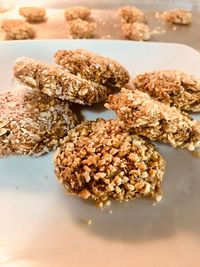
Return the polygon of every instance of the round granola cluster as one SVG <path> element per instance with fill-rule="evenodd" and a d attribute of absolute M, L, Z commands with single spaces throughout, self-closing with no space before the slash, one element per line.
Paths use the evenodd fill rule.
<path fill-rule="evenodd" d="M 93 37 L 95 32 L 96 26 L 96 24 L 95 23 L 80 19 L 80 18 L 76 19 L 73 20 L 69 21 L 68 22 L 68 26 L 69 32 L 73 39 L 91 38 Z"/>
<path fill-rule="evenodd" d="M 97 206 L 102 206 L 109 203 L 109 199 L 114 199 L 120 201 L 126 201 L 140 197 L 150 197 L 159 199 L 161 194 L 161 183 L 165 167 L 165 162 L 161 155 L 156 151 L 154 145 L 143 139 L 135 135 L 131 135 L 125 128 L 123 122 L 116 120 L 110 120 L 98 119 L 95 121 L 87 121 L 82 123 L 69 131 L 67 136 L 62 142 L 56 153 L 54 161 L 55 165 L 55 173 L 60 181 L 69 192 L 79 195 L 81 198 L 86 199 L 90 197 L 96 202 Z"/>
<path fill-rule="evenodd" d="M 3 91 L 0 94 L 0 156 L 17 155 L 40 155 L 48 152 L 58 146 L 61 138 L 62 138 L 67 134 L 68 130 L 75 126 L 78 122 L 76 115 L 73 114 L 67 102 L 56 99 L 50 97 L 37 91 L 32 90 L 28 88 L 22 88 L 17 90 Z"/>
<path fill-rule="evenodd" d="M 3 19 L 1 27 L 5 32 L 7 41 L 8 40 L 16 40 L 31 39 L 35 38 L 36 34 L 35 30 L 33 28 L 30 24 L 25 21 L 18 19 L 7 19 L 9 20 L 4 20 Z"/>
<path fill-rule="evenodd" d="M 36 7 L 21 7 L 19 10 L 19 14 L 24 17 L 25 17 L 28 22 L 41 22 L 45 20 L 45 18 L 46 12 L 44 8 Z"/>
<path fill-rule="evenodd" d="M 162 16 L 166 22 L 173 23 L 173 24 L 188 25 L 192 23 L 192 13 L 187 10 L 183 9 L 173 9 L 175 10 L 165 11 Z"/>
<path fill-rule="evenodd" d="M 137 8 L 133 6 L 124 6 L 119 9 L 119 17 L 121 18 L 121 22 L 124 23 L 129 23 L 140 22 L 144 22 L 145 18 L 145 16 L 144 12 Z"/>
<path fill-rule="evenodd" d="M 150 39 L 150 30 L 148 26 L 146 24 L 138 22 L 134 22 L 136 23 L 124 23 L 122 26 L 122 30 L 125 37 L 131 40 L 140 41 L 145 41 Z"/>

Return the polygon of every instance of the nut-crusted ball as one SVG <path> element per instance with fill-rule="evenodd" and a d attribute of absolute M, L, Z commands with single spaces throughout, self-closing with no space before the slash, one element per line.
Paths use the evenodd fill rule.
<path fill-rule="evenodd" d="M 163 19 L 168 22 L 172 23 L 177 24 L 187 25 L 192 23 L 192 15 L 188 10 L 182 9 L 173 9 L 175 10 L 165 11 L 162 15 Z"/>
<path fill-rule="evenodd" d="M 42 63 L 29 58 L 22 57 L 17 59 L 13 68 L 14 72 L 14 76 L 21 82 L 25 85 L 35 89 L 39 90 L 48 95 L 52 97 L 55 97 L 72 102 L 88 105 L 99 102 L 107 98 L 108 92 L 107 87 L 98 84 L 89 80 L 84 79 L 74 75 L 70 73 L 66 70 L 53 66 Z"/>
<path fill-rule="evenodd" d="M 91 10 L 89 8 L 81 6 L 76 6 L 74 7 L 70 7 L 65 9 L 64 15 L 66 20 L 68 21 L 78 19 L 78 18 L 83 20 L 87 20 L 89 17 L 91 13 Z"/>
<path fill-rule="evenodd" d="M 161 155 L 157 152 L 152 144 L 138 136 L 130 134 L 124 127 L 123 122 L 116 120 L 109 120 L 99 119 L 95 121 L 87 121 L 82 123 L 69 132 L 67 136 L 62 142 L 56 153 L 54 161 L 55 165 L 55 173 L 59 180 L 70 193 L 76 194 L 85 199 L 90 197 L 95 201 L 97 205 L 101 207 L 111 199 L 122 201 L 127 201 L 135 198 L 144 197 L 150 197 L 159 199 L 161 195 L 161 184 L 164 173 L 165 166 L 165 162 Z"/>
<path fill-rule="evenodd" d="M 73 50 L 59 50 L 55 53 L 54 57 L 57 64 L 66 69 L 71 73 L 83 77 L 81 78 L 89 79 L 95 82 L 109 86 L 114 87 L 121 87 L 129 81 L 129 73 L 121 64 L 114 60 L 100 55 L 83 49 L 77 49 Z"/>
<path fill-rule="evenodd" d="M 148 93 L 152 97 L 164 103 L 169 104 L 183 110 L 196 112 L 200 112 L 200 80 L 191 75 L 181 71 L 175 70 L 165 70 L 161 71 L 148 72 L 137 76 L 133 80 L 133 84 L 135 88 L 141 91 Z"/>
<path fill-rule="evenodd" d="M 68 21 L 68 24 L 69 32 L 73 39 L 81 39 L 92 38 L 94 35 L 96 27 L 96 24 L 94 22 L 90 22 L 83 20 L 79 18 L 77 19 L 73 19 L 75 20 Z"/>
<path fill-rule="evenodd" d="M 45 18 L 46 12 L 44 8 L 36 7 L 21 7 L 19 10 L 19 14 L 24 17 L 25 17 L 28 22 L 41 22 L 45 20 Z"/>
<path fill-rule="evenodd" d="M 122 30 L 125 37 L 131 40 L 140 41 L 145 41 L 150 39 L 150 31 L 149 27 L 146 24 L 142 23 L 136 22 L 134 23 L 126 23 L 122 24 Z"/>
<path fill-rule="evenodd" d="M 145 20 L 145 16 L 143 12 L 139 9 L 133 6 L 124 6 L 119 9 L 119 17 L 121 18 L 121 22 L 124 23 L 129 23 L 140 22 L 144 22 Z"/>
<path fill-rule="evenodd" d="M 53 99 L 46 95 L 28 88 L 21 88 L 21 89 L 5 91 L 0 92 L 0 156 L 17 155 L 41 155 L 57 147 L 61 139 L 67 134 L 68 130 L 74 127 L 78 122 L 76 115 L 73 114 L 67 102 L 61 101 L 57 99 Z"/>
<path fill-rule="evenodd" d="M 151 140 L 161 141 L 169 144 L 174 147 L 178 147 L 185 148 L 191 151 L 200 145 L 200 122 L 194 120 L 187 114 L 182 112 L 176 108 L 162 103 L 151 98 L 149 95 L 138 90 L 130 91 L 123 88 L 119 95 L 110 95 L 108 99 L 108 103 L 104 106 L 115 111 L 121 120 L 123 120 L 127 128 L 133 132 L 137 134 L 148 138 Z"/>
<path fill-rule="evenodd" d="M 35 31 L 30 24 L 22 20 L 14 19 L 9 19 L 7 20 L 3 20 L 1 26 L 4 31 L 5 31 L 7 40 L 17 40 L 28 39 L 32 39 L 35 37 L 36 33 Z"/>

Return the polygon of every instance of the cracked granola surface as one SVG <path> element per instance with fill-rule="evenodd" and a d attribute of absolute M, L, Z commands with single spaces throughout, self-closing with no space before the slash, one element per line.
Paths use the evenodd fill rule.
<path fill-rule="evenodd" d="M 87 20 L 90 17 L 91 11 L 89 8 L 82 6 L 77 6 L 73 7 L 70 7 L 65 9 L 64 15 L 66 20 L 68 21 L 78 19 L 78 18 L 83 20 Z"/>
<path fill-rule="evenodd" d="M 119 87 L 125 84 L 129 81 L 129 73 L 121 64 L 114 60 L 83 49 L 77 49 L 73 50 L 59 50 L 54 54 L 55 62 L 62 67 L 67 69 L 71 73 L 93 81 L 102 84 L 115 87 Z"/>
<path fill-rule="evenodd" d="M 40 22 L 44 21 L 46 13 L 45 9 L 40 7 L 22 7 L 20 8 L 19 9 L 19 14 L 24 17 L 25 17 L 28 22 Z"/>
<path fill-rule="evenodd" d="M 131 91 L 129 90 L 123 89 L 119 95 L 110 95 L 108 99 L 108 103 L 104 105 L 110 109 L 114 110 L 116 112 L 120 119 L 124 121 L 127 127 L 137 134 L 148 138 L 151 140 L 155 140 L 170 144 L 174 147 L 178 147 L 185 148 L 192 151 L 193 150 L 200 145 L 200 123 L 194 120 L 187 114 L 183 113 L 175 107 L 171 107 L 158 101 L 152 99 L 149 95 L 138 90 Z"/>
<path fill-rule="evenodd" d="M 46 95 L 28 88 L 21 88 L 14 90 L 8 90 L 0 92 L 0 156 L 17 155 L 41 155 L 57 147 L 61 138 L 62 138 L 67 134 L 68 130 L 74 127 L 78 122 L 76 115 L 71 110 L 67 102 L 51 98 Z"/>
<path fill-rule="evenodd" d="M 33 27 L 28 23 L 22 20 L 18 19 L 7 19 L 9 20 L 4 20 L 2 21 L 1 28 L 5 31 L 7 40 L 16 40 L 29 39 L 33 39 L 36 35 L 36 33 Z"/>
<path fill-rule="evenodd" d="M 176 24 L 188 25 L 192 23 L 192 13 L 187 10 L 183 9 L 173 9 L 175 10 L 165 11 L 162 15 L 163 19 L 168 22 Z"/>
<path fill-rule="evenodd" d="M 91 38 L 94 36 L 96 28 L 96 23 L 83 20 L 79 18 L 76 19 L 68 21 L 68 26 L 69 32 L 73 39 L 84 39 Z"/>
<path fill-rule="evenodd" d="M 144 12 L 137 8 L 133 6 L 124 6 L 119 9 L 118 13 L 122 23 L 129 23 L 140 22 L 144 22 L 145 20 L 145 16 Z"/>
<path fill-rule="evenodd" d="M 28 86 L 35 89 L 39 90 L 48 95 L 52 97 L 56 97 L 65 100 L 81 104 L 90 105 L 101 101 L 107 98 L 108 90 L 105 86 L 98 84 L 71 74 L 66 70 L 39 62 L 29 58 L 18 58 L 15 63 L 13 70 L 14 71 L 14 75 L 19 81 Z"/>
<path fill-rule="evenodd" d="M 148 72 L 137 76 L 133 81 L 135 88 L 141 91 L 148 93 L 152 97 L 164 103 L 168 104 L 173 105 L 182 110 L 188 111 L 199 112 L 200 110 L 200 80 L 199 80 L 193 76 L 181 71 L 175 70 L 165 70 L 161 71 Z"/>
<path fill-rule="evenodd" d="M 138 136 L 132 135 L 125 129 L 123 121 L 98 119 L 95 121 L 85 121 L 70 131 L 67 136 L 62 142 L 56 153 L 54 160 L 55 166 L 55 173 L 60 181 L 70 193 L 77 194 L 83 199 L 92 198 L 98 206 L 102 207 L 110 199 L 114 199 L 120 201 L 126 201 L 140 197 L 150 197 L 160 199 L 161 193 L 161 182 L 164 174 L 165 166 L 165 161 L 152 144 Z"/>
<path fill-rule="evenodd" d="M 135 23 L 123 23 L 121 27 L 122 29 L 122 31 L 125 37 L 131 40 L 140 41 L 146 41 L 150 39 L 150 30 L 148 26 L 146 24 L 138 22 L 133 22 Z"/>

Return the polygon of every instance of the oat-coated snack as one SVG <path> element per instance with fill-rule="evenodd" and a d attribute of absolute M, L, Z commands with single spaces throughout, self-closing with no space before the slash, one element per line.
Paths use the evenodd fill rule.
<path fill-rule="evenodd" d="M 161 71 L 148 72 L 137 76 L 133 80 L 134 87 L 139 90 L 148 93 L 152 97 L 164 103 L 169 104 L 178 108 L 182 110 L 188 111 L 199 112 L 200 110 L 200 80 L 191 75 L 181 71 L 175 70 L 165 70 Z"/>
<path fill-rule="evenodd" d="M 192 13 L 187 10 L 183 9 L 173 9 L 175 10 L 165 11 L 162 15 L 163 19 L 167 22 L 173 23 L 176 24 L 184 25 L 188 25 L 192 23 Z"/>
<path fill-rule="evenodd" d="M 71 73 L 83 77 L 81 78 L 89 79 L 95 82 L 109 86 L 121 87 L 129 81 L 129 73 L 121 64 L 114 60 L 83 49 L 77 49 L 73 50 L 59 50 L 55 53 L 54 57 L 57 64 L 66 69 Z"/>
<path fill-rule="evenodd" d="M 45 20 L 46 10 L 44 8 L 38 7 L 22 7 L 20 8 L 19 9 L 19 14 L 24 17 L 25 17 L 28 22 L 41 22 Z"/>
<path fill-rule="evenodd" d="M 0 92 L 0 156 L 17 155 L 40 155 L 48 152 L 58 146 L 60 139 L 67 135 L 68 130 L 74 127 L 78 122 L 76 115 L 71 110 L 68 103 L 57 99 L 51 98 L 46 95 L 28 88 L 20 88 L 20 89 L 4 91 Z"/>
<path fill-rule="evenodd" d="M 139 22 L 143 22 L 145 21 L 145 17 L 144 12 L 143 12 L 139 9 L 133 6 L 124 6 L 119 9 L 118 13 L 122 23 L 130 23 Z"/>
<path fill-rule="evenodd" d="M 144 197 L 148 197 L 155 198 L 159 201 L 161 197 L 161 184 L 165 168 L 165 162 L 161 155 L 156 151 L 154 145 L 136 135 L 132 135 L 126 130 L 123 121 L 98 119 L 95 121 L 86 121 L 82 123 L 69 132 L 67 136 L 62 142 L 56 153 L 54 161 L 55 165 L 55 173 L 68 192 L 78 195 L 83 199 L 92 198 L 96 203 L 100 207 L 107 204 L 110 199 L 121 201 L 127 201 L 135 198 Z"/>
<path fill-rule="evenodd" d="M 122 24 L 122 31 L 125 37 L 131 40 L 140 41 L 146 41 L 150 39 L 150 30 L 148 26 L 146 24 L 138 22 L 134 22 L 136 23 L 126 23 Z"/>
<path fill-rule="evenodd" d="M 162 103 L 151 98 L 149 95 L 138 90 L 134 90 L 134 91 L 123 89 L 119 95 L 110 95 L 108 99 L 108 103 L 104 106 L 115 111 L 121 120 L 123 120 L 127 128 L 131 130 L 135 133 L 139 135 L 147 137 L 151 140 L 155 140 L 170 144 L 174 147 L 178 147 L 185 148 L 191 151 L 200 145 L 200 122 L 195 121 L 187 114 L 182 112 L 176 108 Z"/>
<path fill-rule="evenodd" d="M 74 7 L 70 7 L 65 9 L 64 15 L 66 20 L 68 21 L 78 19 L 78 18 L 83 20 L 87 20 L 89 17 L 91 13 L 91 10 L 89 8 L 82 6 L 76 6 Z"/>
<path fill-rule="evenodd" d="M 73 39 L 83 39 L 92 38 L 94 36 L 96 27 L 96 23 L 87 21 L 79 18 L 77 19 L 73 19 L 75 20 L 68 21 L 68 26 L 69 32 Z"/>
<path fill-rule="evenodd" d="M 56 97 L 65 100 L 81 104 L 90 105 L 94 103 L 99 102 L 107 98 L 108 90 L 105 86 L 98 84 L 71 74 L 66 70 L 53 66 L 42 63 L 29 58 L 22 57 L 17 59 L 13 69 L 14 75 L 19 81 L 28 86 L 35 89 L 39 90 L 44 93 L 52 97 Z"/>
<path fill-rule="evenodd" d="M 8 20 L 3 20 L 1 26 L 4 31 L 5 31 L 7 40 L 16 40 L 29 39 L 33 39 L 36 35 L 36 33 L 32 26 L 28 23 L 22 20 L 16 19 L 6 19 Z"/>

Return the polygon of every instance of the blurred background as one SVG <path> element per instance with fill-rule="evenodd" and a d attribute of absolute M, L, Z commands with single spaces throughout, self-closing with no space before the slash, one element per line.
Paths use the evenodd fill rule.
<path fill-rule="evenodd" d="M 157 8 L 164 8 L 179 7 L 191 9 L 196 9 L 200 10 L 200 0 L 135 0 L 137 1 L 131 0 L 109 0 L 111 1 L 105 0 L 0 0 L 0 10 L 1 12 L 22 6 L 42 6 L 48 8 L 64 8 L 68 6 L 79 5 L 85 5 L 91 8 L 99 8 L 103 9 L 110 8 L 116 8 L 122 5 L 129 4 L 136 5 L 139 7 L 150 9 L 153 7 L 157 6 Z"/>

